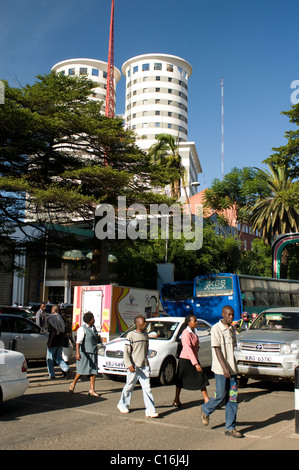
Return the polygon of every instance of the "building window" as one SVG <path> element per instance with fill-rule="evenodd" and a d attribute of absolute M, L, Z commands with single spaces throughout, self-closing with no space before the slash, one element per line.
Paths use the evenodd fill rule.
<path fill-rule="evenodd" d="M 162 70 L 162 63 L 154 63 L 154 70 Z"/>
<path fill-rule="evenodd" d="M 147 123 L 143 123 L 142 126 L 142 128 L 146 128 L 147 127 Z"/>
<path fill-rule="evenodd" d="M 143 105 L 147 105 L 147 100 L 143 100 Z"/>
<path fill-rule="evenodd" d="M 107 71 L 103 71 L 103 78 L 107 78 Z M 129 76 L 129 75 L 128 74 L 128 76 Z"/>
<path fill-rule="evenodd" d="M 150 70 L 150 66 L 149 63 L 145 63 L 147 64 L 143 64 L 142 67 L 142 71 L 149 71 Z"/>
<path fill-rule="evenodd" d="M 160 103 L 160 99 L 155 99 L 155 104 L 156 104 Z"/>
<path fill-rule="evenodd" d="M 136 117 L 136 113 L 135 113 L 132 115 L 132 119 L 135 119 Z"/>
<path fill-rule="evenodd" d="M 80 75 L 87 75 L 87 68 L 85 68 L 81 67 L 80 70 Z"/>
<path fill-rule="evenodd" d="M 94 68 L 92 68 L 92 75 L 95 76 L 99 76 L 99 70 Z"/>
<path fill-rule="evenodd" d="M 172 82 L 172 77 L 168 77 L 168 82 Z"/>
<path fill-rule="evenodd" d="M 68 70 L 68 74 L 71 75 L 75 75 L 75 68 L 72 68 Z"/>
<path fill-rule="evenodd" d="M 168 116 L 171 117 L 172 116 L 172 112 L 168 112 Z"/>
<path fill-rule="evenodd" d="M 156 88 L 155 90 L 156 92 L 160 92 L 160 88 Z"/>
<path fill-rule="evenodd" d="M 169 64 L 167 64 L 166 70 L 170 72 L 173 72 L 173 65 Z"/>
<path fill-rule="evenodd" d="M 155 122 L 155 127 L 160 127 L 160 122 Z"/>
<path fill-rule="evenodd" d="M 156 81 L 160 81 L 160 76 L 156 76 Z"/>
<path fill-rule="evenodd" d="M 143 111 L 142 115 L 145 116 L 147 116 L 147 111 Z"/>
<path fill-rule="evenodd" d="M 168 89 L 168 93 L 172 94 L 170 93 L 172 93 L 172 89 Z"/>
<path fill-rule="evenodd" d="M 172 128 L 172 124 L 168 123 L 168 128 L 171 129 Z"/>
<path fill-rule="evenodd" d="M 160 111 L 158 110 L 156 110 L 155 113 L 155 115 L 160 115 Z"/>
<path fill-rule="evenodd" d="M 133 69 L 133 74 L 138 72 L 138 66 L 134 66 Z"/>

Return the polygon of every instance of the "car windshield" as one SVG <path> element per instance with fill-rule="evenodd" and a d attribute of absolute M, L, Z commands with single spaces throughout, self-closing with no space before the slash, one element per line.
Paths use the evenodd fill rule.
<path fill-rule="evenodd" d="M 150 339 L 167 340 L 171 339 L 179 324 L 179 321 L 165 321 L 148 321 L 146 330 Z M 135 325 L 132 325 L 126 332 L 121 335 L 122 337 L 126 337 L 129 332 L 135 329 Z"/>
<path fill-rule="evenodd" d="M 297 312 L 265 312 L 258 316 L 258 317 L 252 325 L 250 329 L 258 329 L 289 330 L 299 330 L 299 311 Z"/>

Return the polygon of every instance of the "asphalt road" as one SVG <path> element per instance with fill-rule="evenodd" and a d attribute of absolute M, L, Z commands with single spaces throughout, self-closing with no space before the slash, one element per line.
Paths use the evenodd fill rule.
<path fill-rule="evenodd" d="M 182 391 L 181 399 L 185 406 L 182 410 L 171 406 L 174 396 L 174 386 L 164 387 L 153 383 L 152 389 L 159 418 L 153 419 L 145 417 L 141 387 L 137 385 L 134 391 L 129 415 L 122 415 L 116 408 L 124 382 L 120 380 L 112 381 L 99 376 L 96 381 L 96 388 L 101 398 L 88 397 L 89 381 L 82 380 L 78 383 L 74 395 L 68 392 L 70 380 L 63 380 L 57 367 L 58 379 L 50 382 L 46 377 L 46 368 L 44 363 L 29 364 L 30 386 L 22 397 L 6 402 L 0 406 L 0 450 L 106 450 L 101 455 L 112 465 L 130 463 L 140 468 L 145 466 L 145 462 L 161 466 L 189 467 L 191 462 L 186 459 L 198 454 L 191 451 L 238 450 L 299 450 L 299 434 L 295 434 L 294 401 L 294 384 L 275 384 L 267 382 L 250 381 L 246 388 L 239 389 L 238 429 L 245 435 L 240 439 L 224 436 L 225 408 L 217 410 L 212 416 L 208 427 L 204 427 L 200 419 L 201 393 L 193 391 Z M 112 459 L 127 459 L 137 451 L 140 458 L 144 456 L 144 461 L 112 461 Z M 208 391 L 211 397 L 215 388 L 215 381 L 211 374 Z M 178 462 L 179 455 L 186 460 Z M 169 451 L 165 456 L 162 451 Z M 71 370 L 75 371 L 74 363 Z"/>

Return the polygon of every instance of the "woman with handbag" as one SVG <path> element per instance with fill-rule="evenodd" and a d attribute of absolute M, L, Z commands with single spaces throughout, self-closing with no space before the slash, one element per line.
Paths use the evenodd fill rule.
<path fill-rule="evenodd" d="M 196 333 L 197 319 L 193 313 L 186 316 L 185 323 L 185 328 L 181 336 L 182 349 L 179 356 L 179 362 L 176 377 L 176 391 L 173 406 L 180 408 L 182 407 L 180 400 L 181 389 L 194 390 L 201 390 L 204 398 L 204 403 L 209 402 L 209 397 L 206 388 L 209 384 L 207 376 L 203 371 L 198 359 L 199 341 L 198 337 Z"/>
<path fill-rule="evenodd" d="M 95 380 L 97 372 L 97 345 L 100 338 L 94 325 L 94 316 L 91 311 L 84 314 L 83 318 L 84 324 L 77 330 L 76 349 L 76 374 L 74 379 L 69 388 L 69 392 L 73 393 L 77 382 L 82 375 L 90 377 L 90 386 L 89 395 L 95 397 L 100 397 L 95 391 Z"/>

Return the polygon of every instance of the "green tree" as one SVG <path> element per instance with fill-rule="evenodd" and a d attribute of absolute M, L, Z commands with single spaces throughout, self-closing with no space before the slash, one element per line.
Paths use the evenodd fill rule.
<path fill-rule="evenodd" d="M 272 162 L 268 162 L 269 170 L 259 170 L 259 176 L 267 186 L 267 196 L 260 197 L 253 205 L 249 205 L 250 211 L 249 221 L 253 229 L 259 231 L 262 235 L 266 243 L 270 243 L 273 236 L 295 231 L 298 231 L 299 225 L 299 201 L 293 205 L 293 199 L 289 197 L 297 187 L 298 191 L 298 183 L 294 183 L 294 179 L 291 175 L 292 171 L 287 165 L 283 165 L 279 166 Z"/>
<path fill-rule="evenodd" d="M 160 164 L 167 169 L 171 184 L 171 195 L 177 198 L 181 197 L 180 196 L 180 187 L 186 185 L 186 172 L 185 168 L 182 164 L 182 159 L 179 153 L 179 146 L 178 142 L 172 135 L 166 134 L 161 134 L 157 136 L 157 141 L 149 150 L 148 155 L 151 157 L 154 164 Z M 185 195 L 186 193 L 186 187 L 185 189 Z"/>
<path fill-rule="evenodd" d="M 165 184 L 170 181 L 166 171 L 161 170 L 161 165 L 152 166 L 150 158 L 136 146 L 134 135 L 123 127 L 122 118 L 110 119 L 101 114 L 102 103 L 89 99 L 95 84 L 84 77 L 68 77 L 61 74 L 53 73 L 37 77 L 36 83 L 20 88 L 12 88 L 5 82 L 5 102 L 0 108 L 0 218 L 2 223 L 0 236 L 8 239 L 13 228 L 17 226 L 23 229 L 30 224 L 43 234 L 45 227 L 73 223 L 74 219 L 83 222 L 92 228 L 94 224 L 94 213 L 97 205 L 104 202 L 116 204 L 118 196 L 126 196 L 128 204 L 135 202 L 146 204 L 154 202 L 166 202 L 167 198 L 151 191 L 152 187 Z M 74 242 L 73 237 L 61 237 L 57 242 L 57 235 L 54 229 L 48 233 L 48 245 L 69 246 Z M 99 259 L 100 250 L 96 239 L 95 258 Z"/>
<path fill-rule="evenodd" d="M 232 215 L 232 220 L 227 221 L 231 226 L 233 222 L 247 223 L 249 214 L 248 207 L 255 199 L 259 194 L 264 194 L 266 189 L 263 181 L 259 176 L 258 170 L 250 167 L 246 167 L 242 169 L 234 168 L 226 174 L 222 180 L 216 179 L 212 182 L 211 188 L 206 190 L 205 193 L 203 203 L 204 207 L 214 210 L 220 215 L 224 210 L 229 209 Z"/>

